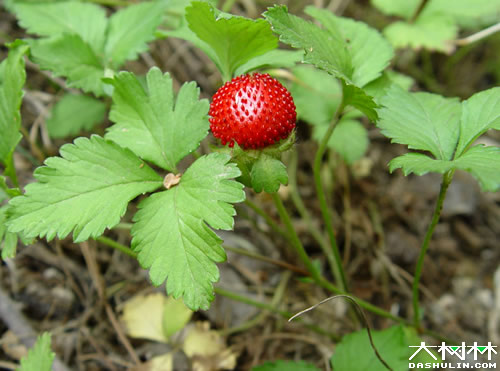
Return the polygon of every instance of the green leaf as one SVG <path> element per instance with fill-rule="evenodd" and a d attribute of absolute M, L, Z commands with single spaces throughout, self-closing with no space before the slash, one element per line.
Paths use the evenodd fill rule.
<path fill-rule="evenodd" d="M 421 0 L 406 0 L 402 1 L 386 0 L 371 0 L 372 5 L 387 15 L 392 15 L 399 16 L 408 20 L 413 16 L 421 2 Z"/>
<path fill-rule="evenodd" d="M 8 226 L 10 232 L 23 232 L 27 238 L 44 237 L 50 240 L 57 236 L 64 239 L 73 229 L 73 238 L 76 243 L 100 236 L 106 228 L 110 228 L 118 224 L 126 209 L 128 202 L 143 193 L 153 191 L 162 185 L 162 179 L 131 152 L 94 134 L 91 138 L 77 138 L 74 143 L 64 145 L 60 151 L 62 157 L 51 157 L 45 161 L 45 165 L 36 169 L 34 175 L 38 182 L 27 185 L 25 196 L 15 197 L 10 202 Z"/>
<path fill-rule="evenodd" d="M 448 14 L 432 14 L 425 16 L 420 15 L 414 23 L 400 22 L 394 22 L 384 29 L 383 33 L 395 48 L 404 48 L 409 47 L 418 50 L 422 48 L 449 53 L 453 50 L 455 46 L 452 42 L 458 36 L 458 29 L 454 20 Z"/>
<path fill-rule="evenodd" d="M 13 152 L 22 137 L 19 131 L 21 124 L 20 107 L 22 100 L 23 93 L 22 88 L 24 85 L 26 77 L 24 66 L 24 56 L 28 50 L 28 46 L 19 41 L 12 44 L 6 60 L 2 64 L 2 74 L 0 77 L 0 141 L 0 163 L 8 165 Z"/>
<path fill-rule="evenodd" d="M 333 34 L 340 33 L 348 46 L 348 51 L 351 57 L 353 70 L 352 81 L 357 86 L 362 87 L 380 76 L 385 68 L 386 69 L 394 55 L 394 52 L 390 44 L 376 29 L 369 27 L 366 23 L 347 18 L 339 17 L 326 9 L 319 9 L 312 6 L 307 6 L 305 12 L 322 23 L 324 27 Z"/>
<path fill-rule="evenodd" d="M 175 171 L 178 162 L 198 147 L 201 140 L 206 137 L 209 128 L 208 115 L 209 104 L 207 100 L 199 100 L 199 90 L 194 82 L 187 83 L 182 86 L 175 101 L 172 85 L 172 80 L 168 73 L 164 75 L 158 68 L 154 67 L 147 74 L 147 92 L 139 81 L 132 73 L 122 72 L 113 79 L 106 81 L 114 86 L 113 105 L 109 118 L 116 124 L 109 129 L 106 138 L 114 141 L 124 147 L 129 148 L 138 156 L 170 171 Z"/>
<path fill-rule="evenodd" d="M 46 122 L 47 127 L 49 134 L 52 138 L 62 138 L 75 135 L 84 130 L 89 131 L 97 124 L 104 120 L 106 112 L 106 105 L 102 102 L 91 97 L 83 95 L 75 95 L 67 94 L 54 106 L 49 117 Z"/>
<path fill-rule="evenodd" d="M 460 123 L 460 137 L 457 148 L 457 155 L 462 154 L 480 135 L 484 134 L 487 130 L 492 129 L 500 130 L 500 87 L 490 89 L 475 94 L 467 100 L 462 103 L 462 115 Z"/>
<path fill-rule="evenodd" d="M 106 37 L 107 21 L 105 10 L 97 5 L 72 1 L 64 1 L 66 2 L 48 3 L 28 3 L 22 2 L 14 3 L 13 8 L 21 26 L 31 33 L 47 37 L 57 36 L 64 33 L 79 35 L 83 41 L 89 45 L 98 56 L 103 51 L 104 43 Z"/>
<path fill-rule="evenodd" d="M 391 173 L 395 170 L 401 168 L 405 176 L 414 173 L 418 175 L 423 175 L 429 172 L 444 173 L 454 168 L 454 162 L 446 160 L 437 160 L 423 154 L 417 153 L 408 153 L 406 154 L 392 159 L 389 164 L 389 168 Z"/>
<path fill-rule="evenodd" d="M 227 17 L 217 16 L 214 8 L 209 3 L 203 2 L 194 2 L 186 10 L 186 20 L 188 21 L 189 27 L 196 35 L 200 39 L 209 45 L 213 50 L 217 58 L 214 61 L 225 79 L 230 79 L 238 67 L 252 59 L 278 47 L 278 41 L 271 31 L 268 23 L 261 19 L 257 20 L 253 20 L 242 17 L 234 16 Z"/>
<path fill-rule="evenodd" d="M 364 90 L 354 85 L 347 85 L 344 83 L 342 83 L 343 91 L 343 97 L 344 105 L 350 105 L 355 108 L 364 113 L 372 122 L 376 122 L 378 119 L 378 114 L 376 110 L 378 106 L 372 97 L 366 94 Z"/>
<path fill-rule="evenodd" d="M 344 336 L 339 344 L 336 346 L 335 351 L 331 359 L 332 368 L 337 371 L 386 371 L 387 369 L 378 359 L 370 345 L 368 336 L 366 330 L 361 330 Z M 393 370 L 408 370 L 408 359 L 413 352 L 409 345 L 418 345 L 416 344 L 410 344 L 402 326 L 394 326 L 381 331 L 372 331 L 373 341 L 379 353 L 386 362 L 390 365 Z"/>
<path fill-rule="evenodd" d="M 21 195 L 19 188 L 11 188 L 7 185 L 5 176 L 0 176 L 0 202 L 4 200 L 9 197 L 13 197 Z M 3 198 L 3 195 L 5 195 L 5 198 Z"/>
<path fill-rule="evenodd" d="M 346 44 L 339 33 L 332 33 L 332 30 L 325 30 L 299 17 L 289 14 L 285 6 L 275 6 L 264 13 L 265 18 L 271 23 L 274 32 L 278 33 L 281 41 L 295 48 L 303 49 L 305 52 L 305 62 L 310 63 L 322 69 L 335 76 L 343 79 L 348 82 L 352 83 L 353 68 L 349 52 Z"/>
<path fill-rule="evenodd" d="M 363 89 L 368 95 L 372 96 L 378 104 L 380 99 L 384 96 L 392 85 L 395 84 L 408 91 L 414 83 L 414 79 L 408 76 L 392 70 L 386 70 L 380 77 L 373 81 L 363 87 Z"/>
<path fill-rule="evenodd" d="M 388 164 L 391 172 L 398 168 L 403 170 L 404 176 L 413 173 L 421 175 L 432 172 L 444 173 L 453 169 L 459 169 L 467 171 L 476 177 L 484 191 L 497 191 L 500 187 L 500 148 L 496 147 L 486 147 L 480 145 L 470 148 L 465 154 L 454 160 L 450 161 L 433 159 L 425 155 L 417 153 L 409 153 L 395 158 Z"/>
<path fill-rule="evenodd" d="M 230 156 L 220 153 L 213 153 L 201 157 L 192 164 L 182 176 L 179 184 L 168 190 L 154 194 L 140 203 L 138 212 L 134 217 L 132 248 L 138 253 L 138 260 L 143 267 L 148 269 L 152 283 L 158 286 L 167 280 L 166 287 L 167 293 L 175 298 L 183 297 L 185 303 L 191 310 L 207 309 L 214 296 L 212 283 L 219 279 L 219 273 L 215 262 L 223 262 L 226 257 L 221 245 L 221 240 L 209 227 L 227 230 L 233 228 L 235 211 L 232 203 L 241 202 L 245 197 L 241 184 L 231 179 L 241 175 L 235 163 L 228 163 Z"/>
<path fill-rule="evenodd" d="M 53 72 L 57 76 L 65 76 L 68 80 L 68 86 L 80 88 L 87 92 L 91 92 L 98 96 L 103 95 L 103 85 L 101 79 L 104 75 L 104 68 L 99 58 L 94 52 L 91 46 L 82 39 L 79 35 L 73 34 L 63 34 L 53 38 L 36 40 L 31 43 L 32 49 L 31 51 L 34 61 L 39 64 L 41 69 L 47 69 Z"/>
<path fill-rule="evenodd" d="M 112 67 L 117 68 L 123 64 L 126 60 L 131 60 L 136 59 L 138 54 L 147 50 L 147 43 L 155 39 L 155 31 L 161 23 L 163 19 L 163 13 L 168 2 L 159 0 L 152 2 L 145 2 L 129 6 L 113 14 L 110 19 L 107 40 L 105 48 L 106 58 L 112 61 Z"/>
<path fill-rule="evenodd" d="M 288 185 L 288 176 L 286 166 L 281 161 L 263 153 L 253 165 L 251 171 L 251 180 L 252 188 L 258 193 L 262 191 L 269 193 L 274 193 L 278 191 L 280 187 L 280 184 Z"/>
<path fill-rule="evenodd" d="M 472 2 L 469 0 L 432 0 L 424 8 L 421 15 L 426 16 L 429 14 L 436 14 L 443 13 L 452 17 L 459 26 L 467 28 L 477 28 L 490 25 L 496 23 L 500 14 L 500 1 L 496 0 L 476 0 Z"/>
<path fill-rule="evenodd" d="M 450 160 L 454 153 L 459 134 L 459 122 L 461 111 L 461 106 L 457 99 L 450 99 L 427 93 L 409 93 L 394 84 L 380 101 L 383 108 L 379 109 L 380 120 L 377 125 L 385 136 L 391 138 L 394 143 L 407 144 L 409 148 L 427 151 L 432 153 L 438 160 Z"/>
<path fill-rule="evenodd" d="M 51 350 L 51 335 L 45 332 L 37 338 L 35 345 L 29 350 L 28 355 L 21 360 L 21 365 L 15 371 L 52 371 L 52 365 L 55 355 Z"/>
<path fill-rule="evenodd" d="M 181 23 L 185 16 L 185 10 L 189 4 L 190 5 L 193 0 L 169 0 L 167 3 L 167 8 L 166 13 L 167 17 L 163 25 L 169 29 L 178 29 L 181 25 Z M 217 6 L 218 0 L 201 0 L 209 3 L 215 7 Z"/>
<path fill-rule="evenodd" d="M 500 190 L 500 148 L 496 147 L 487 147 L 480 145 L 478 145 L 471 148 L 459 158 L 453 161 L 455 166 L 460 169 L 470 172 L 473 176 L 477 178 L 481 186 L 484 191 L 490 191 L 494 192 Z"/>
<path fill-rule="evenodd" d="M 295 66 L 298 62 L 302 61 L 304 53 L 301 51 L 295 51 L 276 49 L 268 52 L 264 54 L 251 59 L 247 62 L 239 66 L 234 73 L 236 76 L 253 71 L 258 69 L 267 68 L 291 68 Z"/>
<path fill-rule="evenodd" d="M 293 97 L 297 112 L 298 117 L 313 125 L 328 125 L 332 118 L 340 102 L 342 93 L 340 85 L 336 79 L 326 72 L 315 68 L 312 66 L 305 65 L 293 68 L 292 72 L 295 78 L 289 89 Z"/>
<path fill-rule="evenodd" d="M 218 58 L 216 53 L 214 49 L 208 44 L 204 41 L 199 38 L 189 27 L 188 22 L 184 16 L 180 21 L 180 26 L 174 30 L 163 31 L 163 35 L 171 37 L 178 38 L 189 41 L 190 42 L 205 53 L 216 65 L 220 71 L 220 67 L 216 64 L 218 63 Z"/>
<path fill-rule="evenodd" d="M 349 119 L 342 119 L 337 125 L 328 143 L 328 146 L 340 154 L 347 164 L 351 164 L 360 159 L 365 153 L 369 145 L 369 141 L 367 132 L 363 125 L 358 121 Z M 318 142 L 322 139 L 328 128 L 328 126 L 323 125 L 314 127 L 313 136 Z"/>
<path fill-rule="evenodd" d="M 320 371 L 317 367 L 309 363 L 302 361 L 285 361 L 280 360 L 272 362 L 267 362 L 261 365 L 253 367 L 251 371 Z"/>

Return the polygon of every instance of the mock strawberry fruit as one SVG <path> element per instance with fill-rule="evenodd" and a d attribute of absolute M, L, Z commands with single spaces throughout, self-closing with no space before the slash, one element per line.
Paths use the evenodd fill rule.
<path fill-rule="evenodd" d="M 242 75 L 235 78 L 221 87 L 215 94 L 210 107 L 209 115 L 210 126 L 214 136 L 219 139 L 223 145 L 229 144 L 232 148 L 235 142 L 244 149 L 256 149 L 266 147 L 288 137 L 295 127 L 296 117 L 296 109 L 291 95 L 281 83 L 267 74 L 255 73 L 251 75 Z"/>

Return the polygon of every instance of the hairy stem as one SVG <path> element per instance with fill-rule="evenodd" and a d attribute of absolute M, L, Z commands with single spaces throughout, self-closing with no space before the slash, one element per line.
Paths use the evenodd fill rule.
<path fill-rule="evenodd" d="M 12 154 L 8 156 L 6 166 L 4 172 L 5 175 L 9 177 L 14 187 L 19 188 L 19 184 L 17 176 L 13 159 L 13 153 L 10 153 Z"/>
<path fill-rule="evenodd" d="M 97 241 L 103 244 L 118 250 L 121 252 L 126 254 L 133 258 L 137 259 L 137 253 L 136 253 L 128 247 L 113 240 L 109 238 L 102 236 L 96 238 L 96 242 Z"/>
<path fill-rule="evenodd" d="M 319 245 L 326 256 L 332 272 L 336 271 L 336 263 L 334 255 L 327 242 L 324 238 L 321 232 L 313 222 L 310 214 L 305 206 L 298 190 L 297 181 L 297 177 L 298 155 L 296 149 L 292 154 L 289 167 L 289 182 L 290 194 L 293 202 L 301 217 L 305 222 L 310 233 Z"/>
<path fill-rule="evenodd" d="M 333 133 L 345 106 L 342 100 L 325 134 L 320 143 L 314 159 L 313 172 L 316 191 L 321 211 L 329 238 L 332 252 L 334 256 L 336 269 L 334 271 L 336 282 L 345 292 L 348 292 L 348 287 L 346 278 L 342 263 L 342 260 L 336 241 L 335 233 L 333 229 L 333 220 L 327 203 L 324 188 L 321 179 L 321 167 L 323 156 L 327 148 L 328 141 Z"/>
<path fill-rule="evenodd" d="M 293 315 L 290 312 L 277 309 L 276 307 L 270 304 L 258 301 L 225 289 L 219 287 L 215 287 L 214 290 L 217 295 L 223 296 L 235 301 L 247 304 L 277 314 L 286 319 L 288 319 Z M 306 327 L 315 332 L 329 337 L 335 341 L 339 341 L 339 336 L 328 332 L 324 330 L 319 326 L 303 323 Z"/>
<path fill-rule="evenodd" d="M 246 198 L 244 202 L 244 203 L 256 213 L 263 218 L 269 226 L 274 232 L 279 234 L 286 238 L 286 239 L 290 239 L 288 235 L 265 211 L 253 202 L 248 198 Z"/>
<path fill-rule="evenodd" d="M 435 228 L 439 221 L 441 212 L 448 188 L 452 180 L 454 172 L 453 170 L 444 173 L 439 195 L 436 204 L 431 222 L 428 228 L 421 247 L 415 271 L 412 290 L 413 296 L 414 325 L 418 330 L 420 327 L 420 319 L 419 296 L 419 285 L 426 253 Z"/>
<path fill-rule="evenodd" d="M 283 222 L 290 237 L 290 241 L 292 245 L 297 253 L 300 259 L 306 267 L 310 273 L 315 282 L 319 283 L 322 279 L 322 277 L 317 269 L 313 264 L 311 260 L 307 254 L 302 244 L 292 223 L 289 215 L 285 208 L 281 199 L 277 193 L 271 193 L 270 195 L 273 200 L 275 204 L 281 219 Z"/>
<path fill-rule="evenodd" d="M 359 305 L 369 311 L 382 317 L 388 318 L 401 323 L 407 323 L 404 319 L 394 315 L 370 303 L 358 298 L 355 298 Z M 95 240 L 103 244 L 118 250 L 133 258 L 137 259 L 137 254 L 128 247 L 104 236 L 100 236 Z M 306 257 L 312 268 L 311 277 L 315 271 L 314 281 L 320 286 L 335 294 L 347 294 L 336 287 L 319 274 L 306 255 Z M 249 299 L 245 301 L 234 298 L 232 299 L 239 301 L 261 308 L 271 310 L 272 312 L 280 314 L 287 318 L 291 317 L 291 313 L 282 311 L 275 310 L 265 303 L 255 304 L 256 302 L 251 299 L 235 295 L 239 298 Z M 220 288 L 215 288 L 215 292 L 219 294 Z M 224 294 L 220 294 L 224 296 L 229 296 Z M 331 336 L 331 333 L 326 335 Z M 238 251 L 233 249 L 234 252 Z M 324 331 L 321 333 L 325 334 Z M 226 292 L 228 291 L 222 290 Z"/>

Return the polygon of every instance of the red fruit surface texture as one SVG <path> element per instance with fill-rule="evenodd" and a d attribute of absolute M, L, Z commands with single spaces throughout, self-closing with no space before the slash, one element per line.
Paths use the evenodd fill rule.
<path fill-rule="evenodd" d="M 267 74 L 256 73 L 251 75 L 241 75 L 223 85 L 214 95 L 210 108 L 209 115 L 210 127 L 215 137 L 219 139 L 223 145 L 229 144 L 232 148 L 235 142 L 244 149 L 257 149 L 266 147 L 288 137 L 295 127 L 296 117 L 296 108 L 291 95 L 281 83 Z"/>

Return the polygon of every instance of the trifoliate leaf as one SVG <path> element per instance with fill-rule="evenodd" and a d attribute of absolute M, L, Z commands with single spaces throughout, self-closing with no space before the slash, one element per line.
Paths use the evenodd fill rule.
<path fill-rule="evenodd" d="M 286 361 L 278 360 L 280 361 L 268 362 L 261 365 L 253 367 L 251 371 L 320 371 L 317 367 L 309 363 L 302 361 Z"/>
<path fill-rule="evenodd" d="M 110 17 L 108 34 L 105 49 L 107 59 L 112 61 L 111 68 L 117 68 L 123 64 L 126 60 L 131 60 L 136 59 L 138 54 L 147 50 L 147 43 L 155 39 L 155 31 L 161 23 L 163 19 L 163 14 L 168 2 L 159 0 L 151 2 L 144 2 L 137 4 L 131 5 L 115 13 Z"/>
<path fill-rule="evenodd" d="M 293 97 L 297 112 L 298 117 L 313 125 L 328 125 L 332 118 L 339 104 L 342 95 L 341 86 L 333 76 L 324 71 L 315 68 L 309 65 L 293 67 L 292 72 L 295 78 L 289 89 Z"/>
<path fill-rule="evenodd" d="M 490 191 L 494 192 L 500 190 L 500 148 L 496 147 L 487 147 L 480 145 L 478 145 L 471 148 L 464 154 L 455 160 L 453 161 L 455 166 L 460 169 L 470 172 L 473 176 L 477 178 L 481 186 L 484 191 Z"/>
<path fill-rule="evenodd" d="M 30 349 L 27 356 L 21 360 L 21 365 L 15 371 L 52 371 L 52 365 L 55 355 L 51 350 L 51 335 L 48 333 L 44 333 L 40 336 L 39 336 L 33 348 Z"/>
<path fill-rule="evenodd" d="M 57 76 L 65 76 L 68 80 L 68 86 L 80 88 L 87 92 L 91 92 L 98 96 L 103 95 L 103 84 L 100 78 L 104 77 L 104 68 L 99 57 L 95 53 L 89 44 L 84 41 L 78 34 L 63 34 L 53 38 L 36 40 L 31 43 L 32 48 L 31 53 L 35 62 L 39 64 L 40 68 L 50 70 Z"/>
<path fill-rule="evenodd" d="M 366 330 L 362 330 L 347 335 L 343 337 L 340 343 L 336 346 L 335 351 L 331 359 L 332 368 L 338 371 L 385 371 L 387 369 L 376 356 L 370 345 L 369 339 Z M 377 332 L 372 330 L 373 341 L 380 355 L 388 364 L 394 370 L 408 370 L 408 360 L 415 351 L 409 345 L 420 345 L 412 342 L 416 336 L 409 337 L 403 326 L 394 326 Z"/>
<path fill-rule="evenodd" d="M 423 175 L 430 172 L 444 173 L 454 168 L 453 161 L 443 160 L 437 160 L 420 153 L 409 153 L 397 157 L 390 161 L 389 165 L 390 173 L 397 169 L 401 168 L 405 176 L 414 173 L 417 175 Z"/>
<path fill-rule="evenodd" d="M 301 51 L 293 51 L 280 49 L 276 49 L 268 52 L 264 54 L 251 59 L 247 62 L 239 66 L 234 73 L 236 76 L 253 71 L 258 69 L 267 68 L 277 67 L 282 68 L 290 68 L 295 66 L 298 62 L 302 61 L 304 53 Z"/>
<path fill-rule="evenodd" d="M 279 35 L 281 41 L 290 45 L 295 48 L 303 49 L 305 52 L 305 62 L 310 63 L 322 69 L 335 76 L 343 79 L 348 82 L 352 83 L 353 67 L 347 46 L 340 33 L 334 33 L 330 30 L 322 29 L 312 23 L 293 15 L 289 14 L 285 6 L 275 6 L 264 13 L 265 18 L 271 23 L 273 31 Z"/>
<path fill-rule="evenodd" d="M 408 148 L 429 151 L 439 160 L 450 160 L 454 154 L 459 134 L 459 123 L 461 111 L 461 106 L 457 99 L 451 99 L 428 93 L 410 93 L 394 84 L 380 101 L 383 108 L 379 109 L 380 120 L 377 125 L 385 136 L 391 138 L 393 142 L 409 145 Z"/>
<path fill-rule="evenodd" d="M 92 237 L 100 236 L 106 228 L 110 228 L 119 223 L 121 216 L 125 213 L 128 202 L 142 193 L 153 191 L 162 185 L 162 178 L 130 151 L 95 135 L 90 138 L 77 138 L 73 144 L 65 144 L 60 151 L 61 157 L 52 157 L 45 160 L 45 165 L 36 169 L 34 175 L 38 182 L 27 185 L 25 195 L 13 198 L 10 202 L 8 226 L 10 232 L 23 232 L 27 238 L 44 237 L 50 240 L 57 236 L 64 239 L 72 230 L 74 242 L 80 242 Z"/>
<path fill-rule="evenodd" d="M 231 179 L 239 176 L 240 172 L 235 164 L 229 162 L 231 156 L 220 153 L 213 153 L 201 157 L 192 164 L 183 175 L 178 185 L 168 190 L 154 194 L 140 203 L 138 212 L 134 217 L 132 248 L 138 253 L 138 260 L 144 268 L 150 269 L 150 277 L 154 285 L 160 285 L 166 280 L 166 292 L 176 298 L 183 297 L 184 302 L 191 310 L 207 309 L 214 296 L 212 284 L 220 278 L 217 266 L 213 263 L 224 261 L 226 257 L 219 238 L 209 227 L 216 229 L 229 229 L 233 227 L 235 211 L 232 203 L 241 202 L 245 197 L 241 184 Z"/>
<path fill-rule="evenodd" d="M 447 53 L 451 52 L 454 48 L 452 40 L 456 39 L 458 33 L 458 29 L 453 18 L 446 13 L 439 13 L 424 16 L 420 15 L 414 23 L 410 23 L 398 21 L 391 24 L 384 29 L 383 33 L 395 48 L 402 48 L 409 47 L 418 50 L 422 48 L 439 51 Z"/>
<path fill-rule="evenodd" d="M 208 115 L 209 104 L 207 100 L 199 100 L 199 90 L 194 82 L 187 83 L 182 86 L 175 101 L 172 85 L 172 80 L 169 74 L 163 74 L 158 68 L 154 67 L 147 73 L 147 92 L 136 76 L 128 72 L 121 72 L 112 79 L 106 81 L 115 87 L 113 98 L 114 103 L 110 115 L 110 119 L 117 124 L 109 129 L 106 137 L 131 150 L 140 157 L 174 173 L 176 166 L 179 161 L 198 147 L 201 140 L 206 137 L 209 128 Z"/>
<path fill-rule="evenodd" d="M 63 1 L 65 2 L 47 3 L 34 3 L 18 2 L 14 3 L 13 8 L 21 26 L 31 33 L 41 36 L 49 37 L 58 36 L 64 33 L 69 34 L 75 34 L 80 36 L 82 40 L 90 46 L 96 55 L 102 53 L 106 36 L 107 23 L 106 12 L 103 8 L 93 4 L 71 1 Z"/>
<path fill-rule="evenodd" d="M 378 114 L 376 110 L 378 106 L 372 97 L 366 94 L 364 90 L 354 85 L 347 85 L 344 83 L 342 83 L 343 93 L 343 101 L 345 105 L 349 105 L 357 109 L 366 115 L 372 122 L 376 122 L 378 119 Z"/>
<path fill-rule="evenodd" d="M 251 59 L 274 49 L 278 46 L 278 40 L 273 34 L 267 22 L 261 19 L 257 20 L 253 20 L 237 16 L 217 16 L 214 7 L 205 2 L 194 1 L 186 10 L 186 19 L 191 30 L 195 33 L 198 38 L 202 40 L 212 48 L 217 58 L 214 61 L 225 79 L 228 80 L 232 77 L 237 68 Z"/>
<path fill-rule="evenodd" d="M 369 145 L 369 141 L 367 131 L 359 121 L 347 119 L 342 119 L 337 125 L 327 145 L 343 157 L 347 164 L 351 164 L 360 159 L 365 153 Z M 329 126 L 314 126 L 313 136 L 317 141 L 321 141 Z"/>
<path fill-rule="evenodd" d="M 457 155 L 461 154 L 481 135 L 490 129 L 500 130 L 500 87 L 496 87 L 488 90 L 477 93 L 462 103 L 462 115 L 460 123 L 460 137 L 457 149 Z"/>
<path fill-rule="evenodd" d="M 250 173 L 252 187 L 257 193 L 264 191 L 268 193 L 274 193 L 278 191 L 281 184 L 285 185 L 288 184 L 288 176 L 286 166 L 279 160 L 263 153 L 253 165 Z"/>
<path fill-rule="evenodd" d="M 352 81 L 357 86 L 362 87 L 380 76 L 383 70 L 388 66 L 390 61 L 395 54 L 390 44 L 376 29 L 369 27 L 366 23 L 347 18 L 339 17 L 327 9 L 319 9 L 312 6 L 307 6 L 305 12 L 321 22 L 323 26 L 333 34 L 340 33 L 348 46 L 348 51 L 351 57 L 353 70 Z"/>
<path fill-rule="evenodd" d="M 106 105 L 102 102 L 89 96 L 66 94 L 52 109 L 50 115 L 46 122 L 47 127 L 49 134 L 52 138 L 62 138 L 78 134 L 82 130 L 90 131 L 94 126 L 104 120 L 106 112 Z"/>
<path fill-rule="evenodd" d="M 19 131 L 21 124 L 20 107 L 23 94 L 22 88 L 24 85 L 26 77 L 24 66 L 24 56 L 28 50 L 28 46 L 19 41 L 12 45 L 6 60 L 2 61 L 2 74 L 0 78 L 0 163 L 6 165 L 10 163 L 12 154 L 15 148 L 22 137 Z"/>
<path fill-rule="evenodd" d="M 385 0 L 371 0 L 372 5 L 387 15 L 392 15 L 399 16 L 408 20 L 413 16 L 421 2 L 421 0 L 407 0 L 403 1 Z"/>

